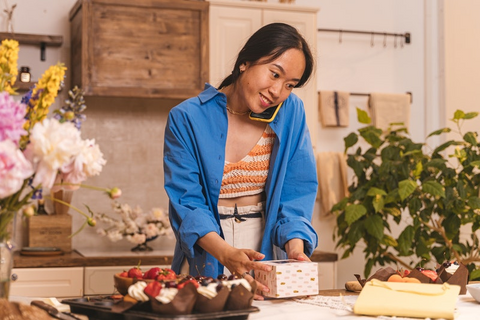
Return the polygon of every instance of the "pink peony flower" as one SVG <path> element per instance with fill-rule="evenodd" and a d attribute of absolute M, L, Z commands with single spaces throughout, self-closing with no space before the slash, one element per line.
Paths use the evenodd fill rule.
<path fill-rule="evenodd" d="M 22 152 L 18 148 L 16 144 L 10 140 L 0 141 L 0 199 L 5 198 L 20 190 L 23 184 L 23 181 L 29 177 L 34 173 L 31 163 L 26 160 Z"/>
<path fill-rule="evenodd" d="M 21 136 L 27 133 L 23 128 L 23 126 L 26 120 L 24 119 L 26 112 L 26 105 L 15 101 L 6 91 L 0 93 L 0 141 L 5 141 L 3 140 L 9 139 L 15 143 L 19 142 Z"/>

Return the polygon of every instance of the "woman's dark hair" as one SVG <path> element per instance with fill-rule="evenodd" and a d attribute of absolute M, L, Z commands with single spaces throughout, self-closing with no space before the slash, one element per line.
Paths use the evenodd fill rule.
<path fill-rule="evenodd" d="M 264 26 L 255 32 L 247 41 L 239 53 L 233 69 L 232 73 L 225 78 L 220 85 L 219 89 L 235 83 L 238 79 L 240 75 L 240 66 L 247 62 L 254 64 L 263 57 L 270 57 L 263 63 L 268 63 L 276 59 L 289 49 L 297 49 L 303 52 L 306 64 L 304 72 L 299 82 L 295 87 L 302 87 L 309 79 L 313 71 L 314 61 L 311 51 L 306 41 L 295 28 L 287 24 L 281 23 L 273 23 Z"/>

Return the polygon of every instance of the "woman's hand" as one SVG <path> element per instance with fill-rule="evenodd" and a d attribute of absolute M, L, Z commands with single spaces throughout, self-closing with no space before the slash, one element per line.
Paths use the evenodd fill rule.
<path fill-rule="evenodd" d="M 253 283 L 255 280 L 248 272 L 258 270 L 270 272 L 272 267 L 257 261 L 264 258 L 264 254 L 251 249 L 240 249 L 233 247 L 226 242 L 215 232 L 211 232 L 198 240 L 197 243 L 204 249 L 211 254 L 225 267 L 233 274 L 244 277 L 248 282 Z M 263 300 L 263 296 L 260 295 L 259 292 L 269 292 L 268 288 L 257 281 L 257 294 L 255 294 L 254 299 L 259 300 Z"/>
<path fill-rule="evenodd" d="M 304 253 L 304 243 L 302 239 L 291 239 L 286 243 L 285 248 L 287 255 L 289 259 L 293 259 L 301 261 L 307 261 L 311 262 L 311 261 L 308 256 Z"/>

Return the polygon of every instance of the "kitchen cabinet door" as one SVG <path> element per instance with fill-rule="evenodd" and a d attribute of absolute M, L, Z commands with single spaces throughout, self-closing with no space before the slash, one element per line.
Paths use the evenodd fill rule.
<path fill-rule="evenodd" d="M 84 267 L 66 267 L 64 268 L 16 268 L 12 269 L 12 273 L 16 274 L 18 278 L 16 281 L 11 282 L 10 291 L 10 296 L 41 297 L 59 297 L 63 298 L 70 297 L 79 297 L 83 296 L 83 279 Z"/>

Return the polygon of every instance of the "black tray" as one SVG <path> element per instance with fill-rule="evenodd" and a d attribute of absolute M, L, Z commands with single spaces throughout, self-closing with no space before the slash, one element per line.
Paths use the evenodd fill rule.
<path fill-rule="evenodd" d="M 62 303 L 70 305 L 71 313 L 89 316 L 89 320 L 150 320 L 173 319 L 177 320 L 186 319 L 210 319 L 241 320 L 248 319 L 250 313 L 259 312 L 258 307 L 252 307 L 248 309 L 227 311 L 208 313 L 195 313 L 184 315 L 174 315 L 158 314 L 142 310 L 138 310 L 138 308 L 133 308 L 122 313 L 111 312 L 111 308 L 115 303 L 114 299 L 102 297 L 83 297 L 85 298 L 69 299 L 62 300 Z M 142 309 L 146 309 L 144 304 Z"/>

